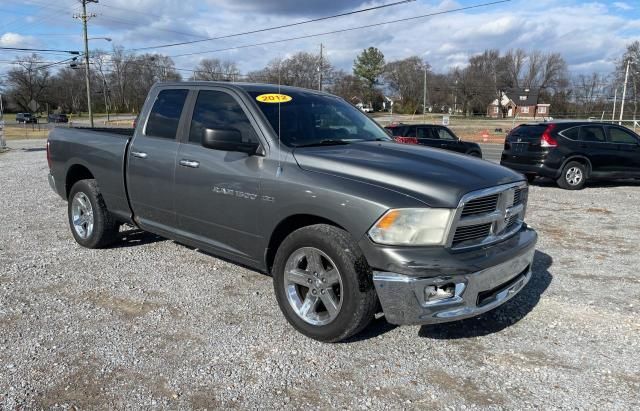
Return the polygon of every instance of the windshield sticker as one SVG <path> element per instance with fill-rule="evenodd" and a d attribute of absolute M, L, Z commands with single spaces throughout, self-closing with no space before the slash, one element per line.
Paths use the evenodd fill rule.
<path fill-rule="evenodd" d="M 288 95 L 273 93 L 269 93 L 271 94 L 263 94 L 256 97 L 256 100 L 263 103 L 284 103 L 288 102 L 292 100 L 292 97 Z"/>

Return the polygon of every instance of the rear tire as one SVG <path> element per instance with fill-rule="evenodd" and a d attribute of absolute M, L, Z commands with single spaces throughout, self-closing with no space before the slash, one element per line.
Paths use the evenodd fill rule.
<path fill-rule="evenodd" d="M 97 183 L 94 179 L 85 179 L 75 183 L 71 189 L 68 200 L 68 215 L 69 223 L 73 236 L 77 243 L 86 248 L 102 248 L 107 246 L 115 241 L 117 237 L 119 229 L 119 225 L 114 219 L 108 210 L 100 193 L 98 188 Z"/>
<path fill-rule="evenodd" d="M 585 165 L 578 162 L 572 161 L 567 163 L 563 169 L 560 176 L 557 180 L 558 186 L 564 189 L 571 190 L 579 190 L 583 188 L 586 182 L 587 176 L 587 169 Z"/>
<path fill-rule="evenodd" d="M 535 180 L 537 176 L 534 174 L 525 174 L 526 178 L 529 184 L 532 184 Z"/>
<path fill-rule="evenodd" d="M 468 155 L 474 157 L 482 159 L 480 158 L 482 158 L 482 154 L 481 153 L 476 151 L 471 151 L 473 152 L 469 152 Z"/>
<path fill-rule="evenodd" d="M 282 243 L 277 251 L 272 272 L 275 294 L 280 308 L 288 322 L 297 330 L 308 337 L 322 342 L 337 342 L 348 338 L 356 334 L 366 327 L 374 317 L 377 306 L 377 297 L 373 283 L 371 270 L 360 249 L 353 241 L 348 233 L 334 226 L 319 224 L 299 229 L 290 234 Z"/>

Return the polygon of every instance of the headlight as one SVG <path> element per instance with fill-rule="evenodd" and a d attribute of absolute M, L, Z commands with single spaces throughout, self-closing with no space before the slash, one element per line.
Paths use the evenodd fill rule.
<path fill-rule="evenodd" d="M 376 243 L 390 245 L 443 245 L 446 240 L 447 231 L 455 210 L 451 209 L 433 208 L 421 208 L 417 209 L 394 209 L 389 211 L 379 219 L 369 231 L 370 238 Z"/>

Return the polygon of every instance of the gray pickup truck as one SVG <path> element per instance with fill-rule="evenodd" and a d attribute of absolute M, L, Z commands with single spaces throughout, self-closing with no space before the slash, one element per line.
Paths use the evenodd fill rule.
<path fill-rule="evenodd" d="M 530 279 L 537 234 L 524 223 L 528 187 L 523 175 L 490 162 L 438 149 L 395 143 L 384 130 L 362 112 L 338 97 L 322 92 L 273 85 L 202 82 L 160 83 L 151 88 L 134 130 L 56 128 L 50 134 L 47 145 L 51 187 L 68 203 L 68 218 L 74 239 L 83 247 L 100 248 L 118 240 L 119 227 L 126 223 L 272 275 L 277 302 L 292 327 L 312 338 L 328 342 L 344 340 L 364 329 L 380 310 L 388 322 L 395 324 L 433 324 L 475 316 L 501 305 L 521 290 Z"/>

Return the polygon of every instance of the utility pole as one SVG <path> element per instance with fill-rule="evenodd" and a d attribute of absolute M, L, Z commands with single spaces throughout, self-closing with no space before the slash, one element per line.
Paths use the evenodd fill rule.
<path fill-rule="evenodd" d="M 425 64 L 424 71 L 423 91 L 423 120 L 426 115 L 426 104 L 427 84 L 427 67 Z"/>
<path fill-rule="evenodd" d="M 4 124 L 3 109 L 2 94 L 0 94 L 0 150 L 4 150 L 6 147 L 6 141 L 4 135 Z"/>
<path fill-rule="evenodd" d="M 457 109 L 457 89 L 458 81 L 456 78 L 455 85 L 454 103 L 454 108 L 453 113 L 455 116 Z"/>
<path fill-rule="evenodd" d="M 90 120 L 90 127 L 93 128 L 94 127 L 94 123 L 91 100 L 90 80 L 90 76 L 88 40 L 88 36 L 87 23 L 89 19 L 97 16 L 94 14 L 87 15 L 87 3 L 98 3 L 98 0 L 80 0 L 82 4 L 82 15 L 74 15 L 75 18 L 78 18 L 82 21 L 83 25 L 84 55 L 85 53 L 85 72 L 86 82 L 88 111 Z"/>
<path fill-rule="evenodd" d="M 110 119 L 109 104 L 109 100 L 108 95 L 109 91 L 107 83 L 105 78 L 103 76 L 103 88 L 104 100 L 105 108 L 107 116 L 107 123 L 109 123 Z"/>
<path fill-rule="evenodd" d="M 612 123 L 615 119 L 615 115 L 617 99 L 617 86 L 614 91 L 614 100 L 612 116 Z"/>
<path fill-rule="evenodd" d="M 626 91 L 628 79 L 629 71 L 631 61 L 630 57 L 627 62 L 626 69 L 625 79 L 623 88 L 623 92 L 620 111 L 619 121 L 619 125 L 622 125 L 623 115 L 624 111 L 624 107 L 626 95 Z"/>
<path fill-rule="evenodd" d="M 320 56 L 319 69 L 318 67 L 319 73 L 319 81 L 318 90 L 322 91 L 323 75 L 323 45 L 321 42 L 320 47 Z"/>

